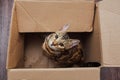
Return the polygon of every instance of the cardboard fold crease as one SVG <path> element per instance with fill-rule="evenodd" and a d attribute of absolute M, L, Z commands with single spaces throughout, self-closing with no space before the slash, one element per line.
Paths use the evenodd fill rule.
<path fill-rule="evenodd" d="M 55 1 L 57 2 L 51 1 L 40 2 L 42 1 L 35 2 L 33 1 L 16 1 L 17 14 L 18 18 L 18 22 L 19 32 L 43 32 L 48 31 L 46 32 L 51 32 L 55 31 L 65 24 L 70 24 L 71 27 L 70 27 L 69 31 L 72 32 L 91 32 L 93 29 L 93 23 L 94 9 L 94 5 L 95 7 L 94 1 L 68 1 L 64 3 L 60 1 Z M 54 29 L 49 29 L 52 28 Z M 74 25 L 74 29 L 73 27 Z M 25 26 L 27 27 L 24 27 Z"/>

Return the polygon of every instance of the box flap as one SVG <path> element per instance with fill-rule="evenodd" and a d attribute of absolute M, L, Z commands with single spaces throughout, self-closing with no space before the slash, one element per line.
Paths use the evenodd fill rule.
<path fill-rule="evenodd" d="M 100 69 L 98 68 L 62 68 L 64 69 L 60 68 L 56 68 L 58 69 L 9 69 L 8 72 L 8 79 L 11 80 L 100 80 Z"/>
<path fill-rule="evenodd" d="M 22 64 L 23 60 L 21 60 L 24 52 L 24 39 L 23 35 L 20 35 L 18 31 L 17 21 L 17 17 L 16 12 L 15 5 L 13 4 L 12 16 L 11 17 L 10 32 L 8 45 L 7 58 L 6 67 L 7 69 L 12 68 L 14 68 L 18 66 L 22 66 L 23 65 L 18 63 L 21 62 Z"/>
<path fill-rule="evenodd" d="M 118 0 L 103 0 L 105 1 L 101 1 L 99 4 L 99 11 L 100 17 L 101 33 L 102 45 L 103 61 L 103 65 L 106 66 L 120 66 L 120 50 L 119 52 L 120 48 L 120 4 L 119 6 L 120 1 Z"/>
<path fill-rule="evenodd" d="M 55 31 L 59 29 L 64 25 L 66 24 L 70 24 L 71 27 L 70 28 L 68 31 L 75 32 L 91 32 L 93 29 L 93 23 L 94 11 L 94 7 L 95 5 L 94 0 L 74 0 L 76 1 L 70 0 L 64 0 L 60 1 L 56 0 L 19 0 L 17 1 L 16 2 L 17 12 L 17 16 L 18 22 L 19 32 L 51 32 Z"/>

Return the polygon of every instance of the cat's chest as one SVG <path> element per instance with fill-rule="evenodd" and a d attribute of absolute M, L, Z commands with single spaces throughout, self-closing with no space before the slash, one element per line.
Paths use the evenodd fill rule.
<path fill-rule="evenodd" d="M 50 59 L 54 60 L 57 64 L 67 66 L 75 64 L 80 62 L 84 60 L 84 57 L 83 50 L 80 44 L 77 45 L 69 49 L 68 49 L 61 51 L 57 51 L 53 49 L 51 49 L 47 42 L 43 44 L 45 45 L 44 46 L 46 53 L 44 54 L 50 58 Z"/>

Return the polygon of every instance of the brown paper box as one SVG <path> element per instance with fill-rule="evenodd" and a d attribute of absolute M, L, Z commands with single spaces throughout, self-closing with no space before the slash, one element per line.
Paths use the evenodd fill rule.
<path fill-rule="evenodd" d="M 119 44 L 120 38 L 119 39 L 120 35 L 120 29 L 119 25 L 120 21 L 120 4 L 119 6 L 120 1 L 116 0 L 106 0 L 99 3 L 99 5 L 100 22 L 101 26 L 101 34 L 102 44 L 102 48 L 103 56 L 102 54 L 103 60 L 104 67 L 105 66 L 115 66 L 119 67 L 118 66 L 120 67 L 120 56 L 119 52 L 120 46 L 120 42 Z"/>
<path fill-rule="evenodd" d="M 119 29 L 120 18 L 119 16 L 120 10 L 118 6 L 119 6 L 117 0 L 111 1 L 108 0 L 97 3 L 96 10 L 93 9 L 95 9 L 95 5 L 94 0 L 60 0 L 62 1 L 54 0 L 16 0 L 13 7 L 11 25 L 10 29 L 10 33 L 8 49 L 7 64 L 8 76 L 8 80 L 64 80 L 62 79 L 71 80 L 100 80 L 100 68 L 106 66 L 119 66 L 120 64 L 120 59 L 119 50 L 120 46 L 118 40 L 119 42 L 119 34 L 120 36 Z M 85 50 L 86 56 L 86 62 L 97 62 L 101 63 L 101 67 L 92 67 L 64 68 L 23 68 L 24 58 L 24 54 L 26 46 L 25 38 L 26 38 L 25 34 L 36 32 L 52 32 L 57 30 L 66 23 L 70 24 L 71 26 L 69 30 L 67 31 L 72 32 L 77 32 L 79 35 L 79 32 L 88 32 L 82 34 L 86 37 L 83 37 L 83 46 Z M 29 40 L 28 43 L 32 43 Z M 113 5 L 112 7 L 111 9 L 111 5 Z"/>
<path fill-rule="evenodd" d="M 57 30 L 62 26 L 65 24 L 70 24 L 71 26 L 69 30 L 69 31 L 74 32 L 91 32 L 93 30 L 93 26 L 94 8 L 94 3 L 93 1 L 75 0 L 77 1 L 68 0 L 70 1 L 66 0 L 61 1 L 55 0 L 37 0 L 30 1 L 22 0 L 18 0 L 17 2 L 16 0 L 16 4 L 17 16 L 18 22 L 19 32 L 52 32 Z"/>

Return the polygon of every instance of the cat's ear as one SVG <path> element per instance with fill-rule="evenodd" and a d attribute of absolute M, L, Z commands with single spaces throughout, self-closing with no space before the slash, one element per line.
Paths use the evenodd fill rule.
<path fill-rule="evenodd" d="M 80 40 L 75 39 L 71 39 L 70 47 L 72 48 L 73 47 L 79 44 L 80 42 Z"/>
<path fill-rule="evenodd" d="M 67 46 L 66 45 L 66 49 L 69 49 L 79 44 L 80 42 L 80 40 L 74 39 L 69 39 L 69 41 L 67 42 L 69 42 Z"/>
<path fill-rule="evenodd" d="M 59 30 L 63 32 L 67 31 L 70 25 L 68 24 L 65 25 Z"/>

